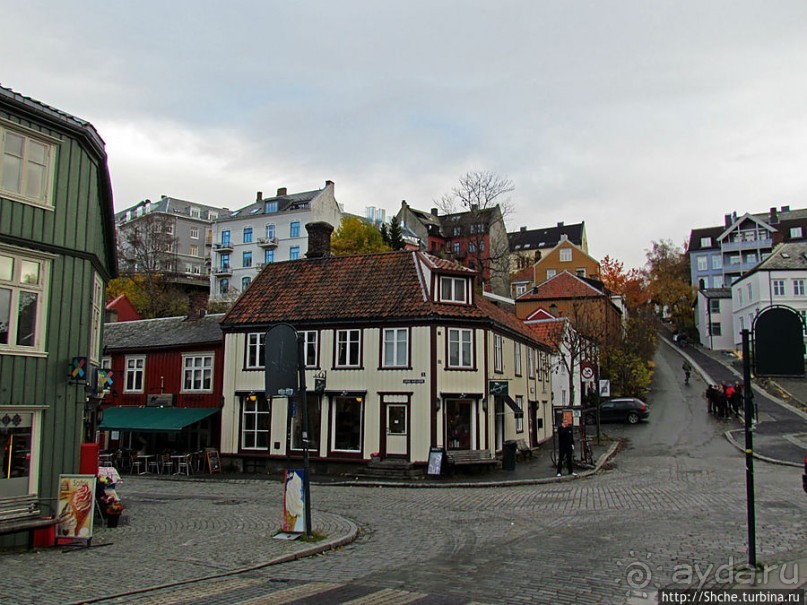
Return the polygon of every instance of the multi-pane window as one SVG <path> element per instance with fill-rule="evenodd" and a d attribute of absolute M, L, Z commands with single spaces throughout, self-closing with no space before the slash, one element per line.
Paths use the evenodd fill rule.
<path fill-rule="evenodd" d="M 557 272 L 556 269 L 547 269 L 546 274 L 546 278 L 549 279 L 555 276 Z"/>
<path fill-rule="evenodd" d="M 51 193 L 54 147 L 48 142 L 0 126 L 0 147 L 2 154 L 0 161 L 0 190 L 18 200 L 45 206 L 52 206 Z"/>
<path fill-rule="evenodd" d="M 354 329 L 350 330 L 338 330 L 337 333 L 336 345 L 337 349 L 336 354 L 336 367 L 359 367 L 360 363 L 360 330 Z"/>
<path fill-rule="evenodd" d="M 382 363 L 383 367 L 408 367 L 408 328 L 388 328 L 383 330 L 383 358 Z"/>
<path fill-rule="evenodd" d="M 312 368 L 318 367 L 319 363 L 318 358 L 318 331 L 302 331 L 301 333 L 303 337 L 304 347 L 305 367 Z"/>
<path fill-rule="evenodd" d="M 278 211 L 278 202 L 276 201 L 269 201 L 265 203 L 265 212 L 268 213 L 273 213 Z"/>
<path fill-rule="evenodd" d="M 219 294 L 223 295 L 228 293 L 229 291 L 229 279 L 225 278 L 223 278 L 219 280 Z"/>
<path fill-rule="evenodd" d="M 502 336 L 498 334 L 494 334 L 494 372 L 503 372 L 503 341 Z"/>
<path fill-rule="evenodd" d="M 226 230 L 222 232 L 221 237 L 221 242 L 222 246 L 229 246 L 231 242 L 231 232 L 228 230 Z"/>
<path fill-rule="evenodd" d="M 308 448 L 316 452 L 319 448 L 319 441 L 321 418 L 321 405 L 317 396 L 311 395 L 307 397 L 308 443 Z M 297 450 L 303 449 L 303 435 L 302 411 L 300 403 L 295 400 L 290 407 L 290 449 Z"/>
<path fill-rule="evenodd" d="M 523 396 L 519 395 L 515 395 L 515 401 L 516 405 L 521 412 L 520 414 L 516 414 L 515 417 L 516 432 L 521 433 L 524 431 L 523 414 Z"/>
<path fill-rule="evenodd" d="M 250 285 L 251 281 L 251 277 L 247 276 L 246 276 L 242 278 L 241 287 L 242 291 L 247 289 L 246 288 Z"/>
<path fill-rule="evenodd" d="M 269 239 L 274 239 L 276 235 L 276 228 L 274 224 L 267 224 L 265 228 L 266 230 L 266 238 Z"/>
<path fill-rule="evenodd" d="M 560 261 L 563 262 L 572 262 L 572 248 L 563 248 L 559 251 Z"/>
<path fill-rule="evenodd" d="M 718 299 L 710 299 L 709 302 L 709 309 L 710 313 L 719 313 L 720 311 L 720 300 Z"/>
<path fill-rule="evenodd" d="M 220 269 L 226 271 L 230 269 L 230 255 L 228 254 L 221 254 L 220 257 Z"/>
<path fill-rule="evenodd" d="M 299 246 L 294 246 L 290 248 L 290 257 L 289 255 L 290 260 L 295 260 L 299 259 L 300 250 Z"/>
<path fill-rule="evenodd" d="M 453 253 L 457 258 L 460 254 L 461 249 L 460 242 L 454 242 L 453 245 Z"/>
<path fill-rule="evenodd" d="M 698 256 L 697 259 L 697 267 L 698 271 L 706 271 L 708 268 L 708 257 L 704 256 Z"/>
<path fill-rule="evenodd" d="M 242 254 L 242 267 L 247 268 L 251 267 L 252 265 L 252 251 L 244 251 Z"/>
<path fill-rule="evenodd" d="M 721 269 L 722 267 L 722 256 L 720 255 L 713 255 L 712 258 L 712 269 Z"/>
<path fill-rule="evenodd" d="M 701 238 L 700 243 L 701 248 L 710 248 L 712 245 L 712 238 L 710 237 L 705 237 Z"/>
<path fill-rule="evenodd" d="M 448 328 L 448 362 L 447 367 L 452 368 L 471 368 L 473 363 L 472 348 L 472 339 L 473 335 L 471 329 Z"/>
<path fill-rule="evenodd" d="M 772 279 L 773 296 L 785 296 L 785 284 L 784 280 L 780 279 Z"/>
<path fill-rule="evenodd" d="M 793 294 L 796 296 L 805 296 L 805 279 L 793 279 Z"/>
<path fill-rule="evenodd" d="M 190 230 L 190 238 L 193 239 L 199 239 L 199 228 L 197 227 L 191 227 Z"/>
<path fill-rule="evenodd" d="M 711 335 L 714 336 L 721 336 L 722 333 L 721 324 L 720 322 L 712 322 L 711 325 Z"/>
<path fill-rule="evenodd" d="M 264 253 L 264 262 L 267 263 L 273 263 L 275 259 L 275 251 L 272 249 L 267 249 Z"/>
<path fill-rule="evenodd" d="M 195 257 L 199 255 L 198 253 L 199 249 L 198 245 L 190 245 L 189 248 L 189 255 Z"/>
<path fill-rule="evenodd" d="M 252 238 L 253 232 L 252 227 L 245 227 L 243 230 L 243 243 L 250 243 L 252 242 Z"/>
<path fill-rule="evenodd" d="M 522 376 L 522 348 L 520 343 L 516 342 L 514 344 L 514 352 L 515 376 Z"/>
<path fill-rule="evenodd" d="M 290 223 L 290 236 L 291 238 L 295 238 L 300 237 L 300 222 L 298 221 L 294 221 Z"/>
<path fill-rule="evenodd" d="M 247 450 L 268 450 L 270 437 L 271 417 L 271 408 L 263 394 L 241 395 L 242 416 L 241 421 L 241 448 Z"/>
<path fill-rule="evenodd" d="M 44 336 L 47 317 L 44 311 L 44 302 L 46 298 L 50 261 L 39 258 L 19 255 L 14 251 L 0 249 L 0 352 L 44 350 Z"/>
<path fill-rule="evenodd" d="M 445 277 L 440 277 L 440 297 L 441 301 L 456 302 L 462 303 L 466 302 L 466 288 L 467 280 L 463 278 Z"/>
<path fill-rule="evenodd" d="M 790 238 L 793 239 L 801 238 L 802 236 L 802 227 L 798 226 L 799 227 L 792 227 L 790 230 Z"/>
<path fill-rule="evenodd" d="M 104 285 L 99 275 L 95 274 L 93 281 L 93 291 L 91 307 L 91 324 L 90 347 L 90 360 L 97 363 L 100 358 L 101 348 L 101 334 L 104 317 Z"/>
<path fill-rule="evenodd" d="M 263 368 L 265 364 L 265 333 L 250 333 L 247 335 L 246 354 L 245 362 L 246 368 L 254 369 L 257 368 Z"/>
<path fill-rule="evenodd" d="M 535 364 L 534 353 L 532 349 L 528 349 L 528 356 L 527 354 L 528 362 L 528 377 L 532 379 L 535 375 Z"/>
<path fill-rule="evenodd" d="M 125 373 L 124 392 L 138 393 L 142 393 L 144 389 L 145 356 L 127 356 L 125 360 Z"/>
<path fill-rule="evenodd" d="M 183 355 L 183 392 L 195 392 L 197 391 L 208 392 L 212 391 L 213 367 L 213 354 L 200 354 L 196 355 Z"/>

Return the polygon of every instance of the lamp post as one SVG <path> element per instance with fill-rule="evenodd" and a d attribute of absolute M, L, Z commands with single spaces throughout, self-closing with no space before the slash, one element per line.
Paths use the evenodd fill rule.
<path fill-rule="evenodd" d="M 755 505 L 754 500 L 753 444 L 752 426 L 753 422 L 753 392 L 751 388 L 751 380 L 749 346 L 749 332 L 746 328 L 741 331 L 742 338 L 744 391 L 743 396 L 744 403 L 746 482 L 749 564 L 753 569 L 756 565 Z"/>

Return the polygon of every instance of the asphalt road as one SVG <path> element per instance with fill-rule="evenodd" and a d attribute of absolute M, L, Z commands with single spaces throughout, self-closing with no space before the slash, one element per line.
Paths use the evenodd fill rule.
<path fill-rule="evenodd" d="M 744 457 L 723 438 L 726 423 L 709 417 L 701 395 L 705 386 L 697 380 L 685 387 L 679 357 L 667 347 L 659 347 L 649 421 L 634 425 L 603 425 L 608 438 L 624 438 L 626 445 L 608 470 L 592 477 L 541 485 L 480 488 L 370 488 L 315 485 L 311 496 L 319 513 L 349 519 L 363 530 L 358 540 L 338 550 L 276 566 L 98 602 L 107 603 L 153 604 L 395 603 L 653 603 L 658 587 L 722 586 L 744 580 L 733 569 L 747 560 L 746 492 Z M 799 469 L 760 462 L 756 465 L 757 559 L 774 565 L 804 556 L 807 548 L 807 499 L 801 489 Z M 156 535 L 150 560 L 138 557 L 110 575 L 110 583 L 137 574 L 145 584 L 151 571 L 154 584 L 165 583 L 166 570 L 201 557 L 194 549 L 204 542 L 201 527 L 198 536 L 185 536 L 184 559 L 175 553 L 166 559 Z M 133 482 L 128 488 L 133 496 L 146 499 L 149 484 Z M 242 484 L 238 488 L 238 506 L 251 507 L 249 492 Z M 227 541 L 220 524 L 212 524 L 213 540 Z M 75 557 L 77 575 L 88 559 Z M 236 554 L 246 562 L 251 552 L 247 549 Z M 785 568 L 785 577 L 792 577 L 793 570 Z"/>

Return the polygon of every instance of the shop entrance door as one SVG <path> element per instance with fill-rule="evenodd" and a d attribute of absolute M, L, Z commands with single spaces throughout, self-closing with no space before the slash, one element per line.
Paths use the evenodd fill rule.
<path fill-rule="evenodd" d="M 386 404 L 386 448 L 385 452 L 387 456 L 408 458 L 408 406 L 404 404 L 394 403 Z"/>

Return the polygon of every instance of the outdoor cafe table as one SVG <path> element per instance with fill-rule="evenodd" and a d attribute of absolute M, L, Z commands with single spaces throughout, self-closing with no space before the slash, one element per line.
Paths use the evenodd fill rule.
<path fill-rule="evenodd" d="M 140 474 L 147 474 L 151 471 L 148 470 L 149 460 L 156 457 L 155 455 L 151 454 L 138 454 L 137 459 L 143 462 L 143 470 Z"/>

